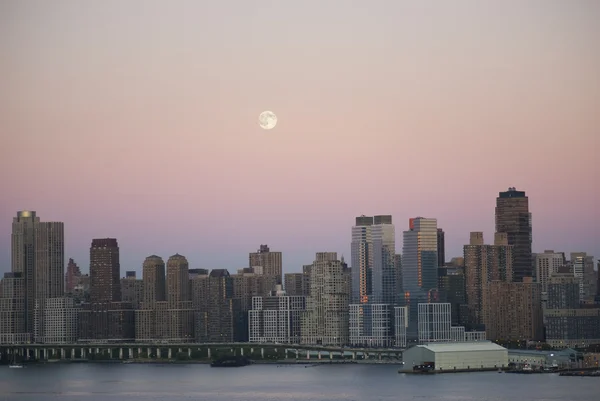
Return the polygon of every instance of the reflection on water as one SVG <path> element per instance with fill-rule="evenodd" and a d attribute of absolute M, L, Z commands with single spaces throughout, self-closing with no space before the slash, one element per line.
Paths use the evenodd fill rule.
<path fill-rule="evenodd" d="M 92 364 L 56 365 L 33 365 L 18 370 L 0 366 L 0 400 L 37 401 L 77 400 L 90 401 L 190 400 L 205 401 L 272 401 L 278 400 L 297 401 L 353 400 L 360 401 L 434 400 L 439 401 L 507 401 L 524 400 L 547 401 L 551 400 L 596 401 L 600 382 L 599 378 L 560 377 L 555 374 L 533 375 L 510 375 L 493 372 L 418 376 L 398 374 L 396 365 L 340 365 L 305 368 L 301 366 L 256 365 L 242 368 L 214 369 L 204 365 L 180 365 Z"/>

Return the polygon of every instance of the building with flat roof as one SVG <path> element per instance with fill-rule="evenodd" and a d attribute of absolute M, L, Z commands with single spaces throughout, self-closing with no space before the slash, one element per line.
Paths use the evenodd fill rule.
<path fill-rule="evenodd" d="M 414 366 L 425 365 L 430 365 L 434 371 L 469 370 L 492 369 L 506 367 L 508 366 L 508 350 L 500 345 L 487 341 L 482 341 L 478 342 L 444 343 L 438 343 L 418 345 L 412 347 L 404 351 L 403 357 L 404 365 L 403 370 L 408 371 L 412 371 Z"/>

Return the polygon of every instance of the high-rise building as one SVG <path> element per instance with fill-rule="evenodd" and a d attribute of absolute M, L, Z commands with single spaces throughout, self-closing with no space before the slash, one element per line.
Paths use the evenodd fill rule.
<path fill-rule="evenodd" d="M 571 265 L 572 266 L 574 275 L 580 280 L 580 302 L 593 305 L 596 292 L 596 286 L 597 282 L 596 273 L 594 270 L 594 260 L 593 256 L 588 255 L 584 252 L 573 252 L 570 257 Z"/>
<path fill-rule="evenodd" d="M 119 247 L 116 239 L 112 238 L 105 238 L 103 239 L 93 239 L 90 250 L 90 299 L 92 303 L 109 302 L 121 302 L 120 283 Z"/>
<path fill-rule="evenodd" d="M 445 234 L 443 230 L 444 229 L 438 228 L 437 231 L 437 241 L 438 263 L 438 267 L 443 267 L 445 263 Z"/>
<path fill-rule="evenodd" d="M 63 300 L 60 299 L 64 296 L 64 224 L 61 222 L 40 222 L 37 227 L 36 232 L 35 280 L 34 329 L 34 342 L 43 343 L 47 342 L 45 338 L 47 331 L 46 324 L 54 324 L 46 320 L 46 316 L 53 316 L 46 313 L 46 303 L 50 302 L 50 308 L 55 310 L 54 305 L 62 304 Z"/>
<path fill-rule="evenodd" d="M 374 216 L 374 224 L 371 228 L 371 238 L 373 243 L 372 276 L 372 301 L 375 303 L 394 304 L 397 298 L 396 268 L 395 261 L 395 228 L 392 222 L 392 216 Z"/>
<path fill-rule="evenodd" d="M 544 297 L 548 290 L 547 284 L 551 276 L 558 273 L 560 268 L 565 265 L 564 253 L 558 253 L 551 250 L 546 250 L 542 253 L 537 253 L 535 257 L 536 281 L 540 283 L 542 288 L 542 296 Z"/>
<path fill-rule="evenodd" d="M 418 337 L 418 327 L 417 323 L 418 315 L 417 305 L 421 303 L 436 302 L 438 298 L 438 268 L 437 245 L 437 219 L 418 217 L 409 219 L 409 230 L 403 232 L 402 275 L 405 306 L 409 306 L 409 323 L 407 333 L 408 341 L 416 341 Z"/>
<path fill-rule="evenodd" d="M 548 294 L 547 306 L 544 312 L 546 331 L 546 342 L 552 346 L 559 347 L 586 347 L 593 344 L 600 344 L 600 308 L 590 308 L 580 304 L 580 280 L 571 273 L 557 273 L 550 277 L 547 284 Z"/>
<path fill-rule="evenodd" d="M 178 307 L 180 302 L 186 302 L 191 300 L 189 292 L 190 289 L 189 284 L 189 265 L 187 260 L 183 255 L 175 254 L 168 259 L 167 264 L 167 289 L 168 301 L 171 307 Z"/>
<path fill-rule="evenodd" d="M 364 215 L 356 218 L 356 225 L 352 227 L 351 255 L 352 259 L 352 303 L 350 307 L 349 340 L 351 344 L 367 346 L 390 346 L 394 343 L 393 326 L 394 313 L 393 307 L 398 300 L 398 269 L 395 251 L 395 231 L 391 215 L 381 215 L 370 217 Z"/>
<path fill-rule="evenodd" d="M 296 344 L 300 343 L 301 331 L 301 315 L 305 309 L 307 299 L 303 296 L 289 296 L 282 290 L 279 284 L 276 289 L 271 295 L 262 297 L 252 297 L 252 308 L 249 312 L 249 342 L 272 343 L 283 343 Z"/>
<path fill-rule="evenodd" d="M 79 337 L 80 341 L 96 341 L 127 342 L 134 341 L 136 333 L 135 328 L 136 314 L 132 304 L 128 302 L 122 302 L 120 272 L 119 249 L 117 240 L 113 238 L 104 238 L 102 239 L 93 239 L 90 249 L 90 303 L 82 304 L 78 315 Z"/>
<path fill-rule="evenodd" d="M 229 273 L 226 269 L 213 269 L 209 275 L 207 307 L 205 322 L 201 330 L 202 334 L 198 341 L 213 342 L 232 342 L 234 339 L 234 327 L 233 320 L 234 316 L 233 299 L 233 281 Z"/>
<path fill-rule="evenodd" d="M 252 307 L 253 297 L 259 297 L 268 296 L 278 282 L 277 276 L 271 275 L 258 274 L 251 272 L 242 272 L 231 276 L 233 287 L 233 294 L 232 298 L 233 302 L 234 325 L 233 329 L 234 333 L 234 340 L 237 342 L 247 342 L 249 338 L 248 327 L 249 329 L 248 314 Z"/>
<path fill-rule="evenodd" d="M 316 258 L 311 268 L 310 291 L 310 296 L 307 300 L 307 308 L 302 317 L 301 329 L 302 335 L 301 340 L 303 344 L 316 344 L 340 346 L 348 343 L 349 337 L 348 324 L 350 293 L 351 289 L 348 271 L 337 258 L 337 253 L 333 252 L 316 253 Z"/>
<path fill-rule="evenodd" d="M 467 319 L 468 315 L 467 309 L 465 285 L 465 276 L 462 269 L 457 271 L 455 269 L 446 267 L 438 268 L 438 284 L 441 300 L 447 302 L 451 305 L 452 326 L 466 325 L 468 321 Z"/>
<path fill-rule="evenodd" d="M 395 306 L 394 309 L 394 333 L 395 341 L 394 346 L 398 348 L 405 348 L 407 345 L 407 339 L 408 317 L 408 306 Z"/>
<path fill-rule="evenodd" d="M 15 273 L 21 272 L 24 280 L 25 299 L 24 303 L 27 332 L 34 334 L 36 329 L 36 321 L 38 330 L 42 330 L 44 301 L 50 298 L 62 297 L 64 293 L 64 224 L 60 222 L 41 222 L 35 211 L 19 211 L 13 221 L 12 229 L 11 248 L 12 263 L 11 270 Z M 39 312 L 36 319 L 36 307 Z"/>
<path fill-rule="evenodd" d="M 17 217 L 13 218 L 11 242 L 11 269 L 13 273 L 21 273 L 24 281 L 24 288 L 25 328 L 26 332 L 33 334 L 34 330 L 34 318 L 35 298 L 36 288 L 35 284 L 36 258 L 36 234 L 40 222 L 40 218 L 36 216 L 36 211 L 18 211 Z"/>
<path fill-rule="evenodd" d="M 349 342 L 351 346 L 374 347 L 392 347 L 395 342 L 393 329 L 394 305 L 390 304 L 370 303 L 360 304 L 349 304 Z"/>
<path fill-rule="evenodd" d="M 464 261 L 465 293 L 468 311 L 467 328 L 482 330 L 487 321 L 486 309 L 488 282 L 495 281 L 512 282 L 512 255 L 513 247 L 507 244 L 507 237 L 505 233 L 496 233 L 494 245 L 484 245 L 483 232 L 470 232 L 470 244 L 464 246 Z"/>
<path fill-rule="evenodd" d="M 67 265 L 67 270 L 65 276 L 65 293 L 72 294 L 74 290 L 76 285 L 79 284 L 79 280 L 81 276 L 81 271 L 79 267 L 72 258 L 70 258 Z"/>
<path fill-rule="evenodd" d="M 135 271 L 127 271 L 125 277 L 121 279 L 121 293 L 122 301 L 127 303 L 131 303 L 132 307 L 136 310 L 140 309 L 143 301 L 143 295 L 144 285 L 143 280 L 137 279 Z"/>
<path fill-rule="evenodd" d="M 522 282 L 513 282 L 493 281 L 488 284 L 487 299 L 488 316 L 494 317 L 488 320 L 485 327 L 488 339 L 492 340 L 513 341 L 541 341 L 543 336 L 543 319 L 541 301 L 541 284 L 533 282 L 532 277 L 525 277 Z"/>
<path fill-rule="evenodd" d="M 373 223 L 373 217 L 364 216 L 356 217 L 356 222 L 352 229 L 351 256 L 352 278 L 352 303 L 368 303 L 372 294 L 372 277 L 373 255 L 372 229 Z"/>
<path fill-rule="evenodd" d="M 170 342 L 184 343 L 193 341 L 195 337 L 194 328 L 194 316 L 193 303 L 191 299 L 189 275 L 189 265 L 187 260 L 183 255 L 175 254 L 168 259 L 167 264 L 167 303 L 166 312 L 162 310 L 158 311 L 159 317 L 156 322 L 162 327 L 157 328 L 157 331 L 164 327 L 163 322 L 167 322 L 168 331 L 167 335 Z"/>
<path fill-rule="evenodd" d="M 395 262 L 396 281 L 397 291 L 395 302 L 397 304 L 403 301 L 404 295 L 403 297 L 404 291 L 403 287 L 402 266 L 402 254 L 396 254 L 394 258 Z"/>
<path fill-rule="evenodd" d="M 522 281 L 524 277 L 534 277 L 532 257 L 532 226 L 531 215 L 529 208 L 528 198 L 524 191 L 518 191 L 513 186 L 505 192 L 500 192 L 496 202 L 495 217 L 496 233 L 507 233 L 508 244 L 513 246 L 513 272 L 515 281 Z"/>
<path fill-rule="evenodd" d="M 4 273 L 4 277 L 0 283 L 0 293 L 2 294 L 0 298 L 0 344 L 25 344 L 31 342 L 31 333 L 26 332 L 25 294 L 25 281 L 23 272 L 11 272 L 9 273 Z"/>
<path fill-rule="evenodd" d="M 260 267 L 262 271 L 261 274 L 272 276 L 276 277 L 277 284 L 282 284 L 282 252 L 272 252 L 267 245 L 260 245 L 259 250 L 256 252 L 249 254 L 249 268 L 255 268 Z"/>
<path fill-rule="evenodd" d="M 420 343 L 437 342 L 448 342 L 452 340 L 451 326 L 451 307 L 450 303 L 422 303 L 418 305 L 418 335 Z"/>
<path fill-rule="evenodd" d="M 151 255 L 146 258 L 143 264 L 144 299 L 144 309 L 152 309 L 155 302 L 166 301 L 166 277 L 165 264 L 162 258 L 155 255 Z"/>

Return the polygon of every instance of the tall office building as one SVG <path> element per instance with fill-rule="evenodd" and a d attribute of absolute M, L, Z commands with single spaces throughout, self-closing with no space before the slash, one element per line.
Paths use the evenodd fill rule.
<path fill-rule="evenodd" d="M 120 283 L 119 247 L 116 239 L 112 238 L 105 238 L 103 239 L 93 239 L 90 250 L 90 299 L 92 303 L 109 302 L 121 302 Z"/>
<path fill-rule="evenodd" d="M 443 230 L 444 229 L 438 228 L 437 231 L 437 241 L 438 263 L 438 267 L 443 267 L 445 263 L 445 234 Z"/>
<path fill-rule="evenodd" d="M 467 325 L 468 319 L 465 285 L 465 278 L 464 271 L 446 267 L 438 268 L 438 284 L 440 295 L 440 299 L 451 304 L 451 308 L 452 326 Z"/>
<path fill-rule="evenodd" d="M 13 273 L 21 273 L 24 280 L 24 307 L 26 331 L 35 337 L 35 333 L 43 331 L 45 300 L 53 298 L 62 297 L 64 293 L 64 224 L 60 222 L 41 222 L 34 211 L 19 211 L 13 220 L 12 231 L 12 264 L 11 268 Z"/>
<path fill-rule="evenodd" d="M 533 277 L 532 246 L 532 229 L 531 214 L 529 210 L 528 198 L 524 191 L 518 191 L 513 186 L 505 192 L 500 192 L 496 202 L 495 217 L 496 233 L 507 233 L 508 244 L 513 246 L 513 269 L 515 281 L 523 281 L 523 277 Z"/>
<path fill-rule="evenodd" d="M 395 231 L 391 215 L 380 215 L 372 217 L 363 215 L 355 219 L 355 224 L 352 228 L 351 257 L 352 269 L 352 303 L 362 304 L 370 302 L 391 304 L 396 301 L 397 293 L 397 281 L 395 253 Z"/>
<path fill-rule="evenodd" d="M 404 297 L 404 302 L 409 308 L 408 312 L 409 320 L 407 335 L 408 341 L 414 341 L 418 339 L 418 313 L 417 304 L 422 303 L 436 302 L 438 298 L 438 268 L 437 245 L 437 219 L 418 217 L 409 219 L 409 230 L 403 232 L 402 274 Z"/>
<path fill-rule="evenodd" d="M 512 282 L 512 255 L 513 247 L 508 244 L 506 233 L 496 233 L 494 245 L 484 245 L 483 232 L 470 232 L 470 244 L 464 246 L 464 259 L 465 293 L 468 311 L 468 317 L 467 321 L 469 329 L 483 329 L 487 321 L 486 309 L 488 285 L 491 281 Z"/>
<path fill-rule="evenodd" d="M 35 283 L 34 326 L 34 341 L 39 343 L 46 342 L 45 337 L 47 331 L 46 324 L 63 324 L 46 320 L 46 316 L 52 316 L 46 313 L 47 303 L 49 308 L 54 308 L 54 305 L 60 305 L 65 303 L 60 298 L 64 296 L 64 224 L 61 222 L 40 222 L 37 227 L 36 234 L 35 276 Z M 72 316 L 71 313 L 66 316 Z"/>
<path fill-rule="evenodd" d="M 102 341 L 127 342 L 135 340 L 135 329 L 136 315 L 131 303 L 122 302 L 120 275 L 119 248 L 117 240 L 113 238 L 105 238 L 101 239 L 93 239 L 90 249 L 90 303 L 84 304 L 78 314 L 79 339 L 85 341 Z"/>
<path fill-rule="evenodd" d="M 11 242 L 12 251 L 11 254 L 11 269 L 13 273 L 21 273 L 24 281 L 25 330 L 29 333 L 33 334 L 34 328 L 35 288 L 36 239 L 36 232 L 40 223 L 40 218 L 36 216 L 36 211 L 18 211 L 17 217 L 13 218 Z"/>
<path fill-rule="evenodd" d="M 262 270 L 260 274 L 276 277 L 277 284 L 282 284 L 282 253 L 270 251 L 268 245 L 260 245 L 259 250 L 256 252 L 249 254 L 249 267 L 258 270 Z"/>
<path fill-rule="evenodd" d="M 368 303 L 372 294 L 372 278 L 373 252 L 372 233 L 373 217 L 364 216 L 356 217 L 356 222 L 352 229 L 351 256 L 352 278 L 352 303 Z"/>
<path fill-rule="evenodd" d="M 371 236 L 373 244 L 372 287 L 372 299 L 374 303 L 392 304 L 396 301 L 397 291 L 395 257 L 395 228 L 392 222 L 392 216 L 374 216 L 374 224 L 371 228 Z"/>

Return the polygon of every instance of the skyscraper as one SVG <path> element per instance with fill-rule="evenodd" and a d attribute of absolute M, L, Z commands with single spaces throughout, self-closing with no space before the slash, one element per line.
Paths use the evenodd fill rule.
<path fill-rule="evenodd" d="M 167 289 L 169 305 L 170 308 L 177 308 L 180 302 L 191 301 L 190 293 L 189 274 L 189 265 L 187 260 L 183 255 L 175 254 L 168 259 L 167 264 Z"/>
<path fill-rule="evenodd" d="M 19 211 L 13 220 L 11 241 L 12 249 L 12 272 L 21 273 L 24 280 L 24 292 L 25 298 L 24 302 L 26 325 L 26 332 L 34 334 L 36 325 L 35 310 L 40 310 L 37 328 L 42 330 L 42 322 L 44 303 L 46 299 L 64 296 L 64 224 L 60 222 L 41 222 L 35 211 Z"/>
<path fill-rule="evenodd" d="M 79 279 L 81 276 L 81 272 L 79 267 L 72 258 L 70 258 L 67 267 L 67 271 L 65 277 L 66 284 L 65 291 L 67 293 L 72 293 L 74 290 L 76 285 L 79 284 Z"/>
<path fill-rule="evenodd" d="M 64 294 L 64 223 L 60 222 L 40 222 L 36 231 L 36 249 L 35 286 L 36 290 L 35 299 L 39 300 L 62 297 Z"/>
<path fill-rule="evenodd" d="M 418 303 L 424 303 L 436 301 L 438 296 L 437 292 L 438 278 L 437 235 L 437 219 L 418 217 L 409 219 L 409 230 L 403 233 L 402 273 L 404 297 L 404 301 L 409 308 L 409 321 L 407 335 L 409 341 L 418 339 L 418 331 L 417 322 L 418 312 L 417 307 Z"/>
<path fill-rule="evenodd" d="M 190 291 L 191 291 L 189 277 L 189 265 L 187 260 L 183 255 L 175 254 L 168 259 L 167 264 L 167 293 L 168 303 L 166 310 L 157 311 L 157 323 L 168 322 L 168 333 L 165 334 L 171 342 L 190 342 L 194 337 L 194 325 L 193 320 L 194 314 Z M 158 327 L 157 332 L 162 331 Z"/>
<path fill-rule="evenodd" d="M 155 302 L 159 302 L 166 301 L 165 263 L 161 257 L 154 255 L 152 255 L 147 257 L 143 263 L 143 272 L 144 294 L 143 304 L 145 309 L 152 309 Z"/>
<path fill-rule="evenodd" d="M 337 258 L 337 252 L 323 252 L 317 254 L 311 269 L 311 280 L 310 295 L 307 301 L 307 308 L 302 317 L 301 329 L 302 335 L 301 341 L 305 344 L 317 344 L 338 346 L 347 344 L 349 339 L 349 325 L 348 327 L 350 290 L 348 283 L 346 269 Z"/>
<path fill-rule="evenodd" d="M 249 268 L 255 268 L 260 267 L 262 272 L 254 271 L 257 273 L 276 277 L 277 284 L 282 284 L 282 252 L 272 252 L 267 245 L 260 245 L 259 251 L 249 254 Z"/>
<path fill-rule="evenodd" d="M 564 253 L 557 253 L 552 250 L 546 250 L 542 253 L 537 253 L 534 258 L 535 260 L 536 281 L 541 284 L 541 291 L 542 303 L 545 308 L 548 298 L 548 281 L 553 275 L 557 274 L 560 268 L 565 265 L 566 262 L 564 257 Z"/>
<path fill-rule="evenodd" d="M 13 273 L 21 273 L 24 283 L 25 332 L 33 333 L 34 329 L 35 286 L 36 233 L 40 220 L 35 211 L 18 211 L 17 217 L 13 218 L 11 242 L 11 269 Z"/>
<path fill-rule="evenodd" d="M 395 263 L 395 228 L 392 222 L 392 216 L 374 216 L 374 224 L 371 228 L 371 236 L 373 244 L 372 287 L 373 303 L 394 304 L 397 297 L 396 268 Z"/>
<path fill-rule="evenodd" d="M 352 303 L 367 303 L 372 293 L 372 276 L 373 254 L 372 232 L 371 228 L 373 224 L 373 217 L 364 216 L 356 217 L 356 222 L 352 229 L 351 256 L 352 278 Z"/>
<path fill-rule="evenodd" d="M 103 239 L 93 239 L 90 250 L 90 298 L 92 303 L 109 302 L 117 302 L 121 301 L 120 285 L 120 274 L 119 251 L 117 240 L 113 238 L 105 238 Z"/>
<path fill-rule="evenodd" d="M 438 263 L 438 267 L 443 267 L 445 263 L 445 234 L 443 230 L 444 229 L 438 228 L 437 231 L 437 241 Z"/>
<path fill-rule="evenodd" d="M 465 293 L 468 310 L 468 324 L 470 329 L 480 329 L 485 326 L 487 319 L 486 310 L 488 283 L 494 281 L 512 282 L 512 247 L 508 245 L 505 233 L 496 233 L 494 245 L 484 245 L 483 232 L 470 232 L 470 244 L 464 246 L 464 261 Z"/>
<path fill-rule="evenodd" d="M 507 233 L 508 244 L 513 246 L 513 265 L 514 281 L 523 281 L 523 277 L 533 277 L 532 248 L 532 229 L 531 214 L 529 210 L 528 198 L 524 191 L 518 191 L 513 186 L 505 192 L 500 192 L 496 202 L 495 217 L 496 233 Z"/>

